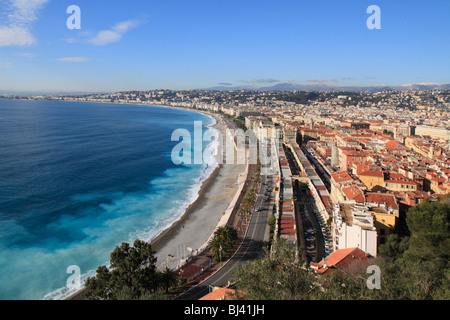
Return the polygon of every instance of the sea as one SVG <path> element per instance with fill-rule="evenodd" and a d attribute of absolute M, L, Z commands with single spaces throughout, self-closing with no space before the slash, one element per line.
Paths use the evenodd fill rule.
<path fill-rule="evenodd" d="M 201 122 L 202 134 L 215 123 L 214 118 L 201 113 L 184 110 L 154 106 L 80 102 L 0 99 L 0 300 L 62 300 L 80 289 L 71 279 L 79 273 L 82 284 L 86 278 L 94 275 L 98 266 L 109 265 L 110 254 L 118 244 L 139 240 L 150 241 L 182 216 L 188 206 L 196 200 L 202 183 L 216 167 L 217 141 L 202 142 L 202 137 L 194 134 L 194 123 Z M 172 151 L 181 142 L 171 137 L 178 128 L 190 133 L 192 152 L 196 141 L 201 143 L 204 158 L 202 164 L 177 164 L 172 161 Z"/>

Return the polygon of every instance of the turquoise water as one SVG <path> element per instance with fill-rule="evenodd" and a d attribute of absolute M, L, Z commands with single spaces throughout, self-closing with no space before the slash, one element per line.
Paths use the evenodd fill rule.
<path fill-rule="evenodd" d="M 179 141 L 170 141 L 173 131 L 180 128 L 186 129 L 193 134 L 195 121 L 203 121 L 203 131 L 215 120 L 202 114 L 181 110 L 147 106 L 45 101 L 0 100 L 0 299 L 61 299 L 74 292 L 65 285 L 71 274 L 67 273 L 67 267 L 75 265 L 81 269 L 82 279 L 94 274 L 97 266 L 109 263 L 109 254 L 120 242 L 131 242 L 138 239 L 149 241 L 179 218 L 190 203 L 196 199 L 201 185 L 216 165 L 213 155 L 214 143 L 203 143 L 202 148 L 210 148 L 210 156 L 200 165 L 175 165 L 171 159 L 171 151 Z"/>

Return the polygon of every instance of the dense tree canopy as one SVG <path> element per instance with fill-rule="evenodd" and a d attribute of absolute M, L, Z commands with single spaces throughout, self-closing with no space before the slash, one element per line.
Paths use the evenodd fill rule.
<path fill-rule="evenodd" d="M 448 262 L 450 254 L 449 222 L 450 220 L 450 205 L 442 202 L 430 202 L 426 201 L 420 205 L 409 210 L 407 216 L 407 224 L 411 234 L 409 241 L 409 247 L 404 254 L 404 258 L 411 261 L 428 261 L 438 265 L 442 268 L 448 267 Z"/>
<path fill-rule="evenodd" d="M 161 273 L 156 270 L 156 258 L 150 244 L 140 240 L 136 240 L 131 247 L 129 243 L 123 243 L 119 246 L 117 246 L 110 256 L 111 269 L 105 266 L 101 266 L 97 269 L 95 277 L 88 278 L 85 283 L 86 290 L 84 295 L 88 299 L 97 299 L 101 300 L 112 299 L 150 299 L 159 287 L 163 287 L 167 290 L 170 285 L 175 284 L 174 276 L 169 269 Z"/>
<path fill-rule="evenodd" d="M 231 226 L 228 225 L 223 227 L 219 227 L 215 232 L 213 237 L 209 243 L 209 251 L 212 257 L 215 262 L 223 261 L 224 259 L 233 247 L 236 242 L 238 238 L 237 231 Z"/>

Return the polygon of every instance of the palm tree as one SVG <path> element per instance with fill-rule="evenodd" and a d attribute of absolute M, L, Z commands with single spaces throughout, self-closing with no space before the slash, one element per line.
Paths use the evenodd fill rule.
<path fill-rule="evenodd" d="M 214 235 L 209 244 L 210 246 L 210 254 L 216 261 L 227 254 L 229 250 L 231 250 L 235 243 L 238 237 L 237 232 L 232 226 L 219 227 L 215 232 Z"/>
<path fill-rule="evenodd" d="M 178 280 L 178 277 L 175 272 L 174 272 L 169 268 L 166 265 L 166 267 L 161 273 L 161 283 L 164 285 L 166 293 L 168 293 L 170 287 L 175 286 Z"/>
<path fill-rule="evenodd" d="M 209 252 L 215 262 L 219 260 L 219 257 L 221 253 L 221 241 L 219 237 L 218 236 L 214 236 L 211 240 L 209 244 Z"/>
<path fill-rule="evenodd" d="M 238 235 L 236 230 L 232 227 L 227 225 L 228 226 L 225 226 L 223 231 L 224 237 L 224 244 L 227 251 L 232 249 L 237 239 Z"/>

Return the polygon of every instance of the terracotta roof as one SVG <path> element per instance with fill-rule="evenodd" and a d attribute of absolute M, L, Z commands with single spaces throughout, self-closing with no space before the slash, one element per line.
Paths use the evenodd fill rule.
<path fill-rule="evenodd" d="M 355 185 L 353 185 L 342 189 L 342 192 L 346 195 L 349 200 L 354 200 L 357 202 L 361 203 L 365 202 L 365 199 L 364 194 L 361 189 L 357 186 Z"/>
<path fill-rule="evenodd" d="M 342 172 L 332 173 L 331 175 L 335 182 L 340 183 L 338 182 L 347 181 L 351 181 L 353 180 L 349 174 L 345 171 L 340 171 Z"/>
<path fill-rule="evenodd" d="M 441 182 L 445 182 L 448 180 L 442 177 L 437 177 L 430 180 L 440 183 Z"/>
<path fill-rule="evenodd" d="M 428 193 L 420 190 L 416 190 L 412 191 L 406 191 L 405 194 L 406 194 L 408 198 L 413 199 L 417 198 L 418 199 L 427 199 L 431 197 Z"/>
<path fill-rule="evenodd" d="M 349 267 L 353 263 L 359 261 L 366 260 L 369 258 L 369 254 L 366 253 L 362 250 L 356 247 L 351 248 L 341 249 L 336 251 L 322 261 L 318 263 L 311 263 L 311 267 L 316 270 L 317 273 L 322 274 L 328 273 L 331 269 L 338 269 L 343 270 Z"/>
<path fill-rule="evenodd" d="M 235 291 L 234 289 L 222 288 L 217 288 L 208 294 L 199 299 L 200 300 L 230 300 L 230 299 L 229 295 L 235 293 Z"/>
<path fill-rule="evenodd" d="M 417 185 L 417 183 L 411 180 L 400 174 L 394 173 L 389 173 L 389 175 L 385 181 L 385 182 L 392 183 L 406 184 Z"/>
<path fill-rule="evenodd" d="M 393 209 L 397 209 L 399 208 L 394 195 L 379 193 L 368 193 L 364 196 L 366 196 L 366 202 L 371 203 L 385 204 L 389 207 Z"/>
<path fill-rule="evenodd" d="M 367 170 L 358 174 L 358 175 L 367 176 L 384 177 L 384 175 L 382 171 L 377 170 L 373 170 L 369 169 L 370 170 Z"/>

